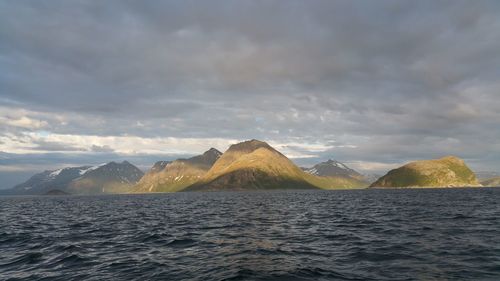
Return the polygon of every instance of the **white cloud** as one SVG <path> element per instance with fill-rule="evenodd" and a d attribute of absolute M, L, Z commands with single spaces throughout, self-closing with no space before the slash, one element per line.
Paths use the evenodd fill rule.
<path fill-rule="evenodd" d="M 367 172 L 375 172 L 386 171 L 397 168 L 403 165 L 403 163 L 388 163 L 374 162 L 360 161 L 356 161 L 354 162 L 346 162 L 349 166 L 356 170 Z"/>
<path fill-rule="evenodd" d="M 224 152 L 230 145 L 243 141 L 236 139 L 214 138 L 191 138 L 159 137 L 119 136 L 76 135 L 51 133 L 44 131 L 36 131 L 34 132 L 23 132 L 19 134 L 8 133 L 0 136 L 0 151 L 19 154 L 29 154 L 55 152 L 71 152 L 76 153 L 101 152 L 111 152 L 122 155 L 191 155 L 204 152 L 210 147 L 214 147 Z M 287 142 L 279 142 L 270 140 L 269 144 L 289 158 L 313 158 L 318 157 L 318 154 L 332 149 L 336 147 L 356 147 L 348 145 L 337 146 L 328 144 L 300 142 L 295 141 Z"/>
<path fill-rule="evenodd" d="M 201 1 L 196 6 L 184 0 L 174 4 L 166 1 L 154 1 L 143 3 L 104 1 L 78 3 L 37 5 L 29 1 L 3 1 L 0 18 L 0 72 L 0 150 L 14 153 L 72 152 L 70 161 L 77 158 L 85 163 L 93 157 L 116 153 L 132 159 L 139 154 L 155 155 L 200 153 L 210 146 L 223 150 L 234 141 L 255 138 L 267 141 L 290 158 L 308 158 L 308 163 L 329 158 L 345 161 L 360 161 L 362 169 L 385 169 L 394 163 L 452 154 L 486 163 L 488 169 L 499 167 L 500 86 L 499 82 L 500 48 L 498 1 L 478 1 L 472 10 L 469 3 L 459 1 L 431 2 L 424 4 L 408 1 L 393 9 L 393 1 L 358 1 L 354 3 L 338 1 L 293 1 L 284 5 L 271 1 Z"/>
<path fill-rule="evenodd" d="M 0 126 L 9 126 L 22 128 L 29 129 L 40 129 L 45 127 L 49 124 L 46 121 L 33 119 L 26 116 L 24 116 L 17 118 L 11 118 L 4 116 L 0 116 Z"/>
<path fill-rule="evenodd" d="M 60 150 L 66 152 L 72 150 L 77 153 L 95 151 L 95 147 L 104 147 L 112 149 L 116 153 L 125 155 L 146 154 L 189 154 L 200 153 L 211 147 L 224 150 L 231 144 L 238 142 L 238 140 L 232 139 L 210 138 L 183 138 L 167 137 L 163 138 L 159 137 L 151 138 L 135 136 L 108 136 L 57 134 L 37 131 L 38 132 L 25 132 L 19 135 L 7 134 L 0 137 L 0 151 L 12 153 L 37 153 L 52 152 L 55 150 L 45 150 L 43 145 L 38 145 L 47 143 L 56 144 L 61 147 L 66 147 L 71 149 Z"/>

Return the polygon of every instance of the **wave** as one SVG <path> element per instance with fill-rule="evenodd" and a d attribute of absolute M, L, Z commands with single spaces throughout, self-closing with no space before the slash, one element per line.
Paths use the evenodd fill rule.
<path fill-rule="evenodd" d="M 0 237 L 0 279 L 25 280 L 175 280 L 209 281 L 232 280 L 440 280 L 452 277 L 457 280 L 499 280 L 500 229 L 497 223 L 500 216 L 500 189 L 486 191 L 478 189 L 462 193 L 445 190 L 401 192 L 397 190 L 322 192 L 279 192 L 194 194 L 94 196 L 60 198 L 56 201 L 44 197 L 23 198 L 23 204 L 15 204 L 15 198 L 0 197 L 2 209 Z"/>

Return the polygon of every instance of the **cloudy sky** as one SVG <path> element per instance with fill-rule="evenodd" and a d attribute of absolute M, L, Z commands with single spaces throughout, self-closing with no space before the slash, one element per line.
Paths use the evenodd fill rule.
<path fill-rule="evenodd" d="M 146 170 L 155 160 L 166 160 L 200 153 L 212 146 L 224 151 L 230 143 L 253 138 L 267 141 L 302 165 L 309 165 L 332 157 L 366 173 L 381 173 L 410 160 L 441 157 L 450 154 L 462 157 L 476 171 L 500 171 L 500 1 L 403 1 L 304 1 L 98 1 L 36 1 L 0 0 L 0 187 L 8 187 L 35 172 L 59 167 L 126 159 Z"/>

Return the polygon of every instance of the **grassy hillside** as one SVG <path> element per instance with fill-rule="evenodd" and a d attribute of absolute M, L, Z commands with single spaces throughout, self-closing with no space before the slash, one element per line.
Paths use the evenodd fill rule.
<path fill-rule="evenodd" d="M 337 189 L 355 189 L 366 188 L 369 184 L 362 180 L 352 178 L 340 177 L 322 177 L 306 174 L 305 179 L 310 183 L 319 188 L 324 189 L 330 190 Z"/>
<path fill-rule="evenodd" d="M 451 187 L 474 186 L 480 186 L 475 175 L 466 165 L 462 159 L 452 156 L 448 156 L 440 159 L 418 161 L 407 164 L 399 168 L 392 170 L 372 184 L 371 187 Z"/>
<path fill-rule="evenodd" d="M 155 173 L 148 173 L 142 178 L 134 189 L 135 192 L 143 193 L 146 192 L 174 192 L 179 191 L 191 185 L 199 180 L 208 170 L 207 168 L 193 165 L 182 160 L 177 160 L 167 164 L 163 170 Z"/>

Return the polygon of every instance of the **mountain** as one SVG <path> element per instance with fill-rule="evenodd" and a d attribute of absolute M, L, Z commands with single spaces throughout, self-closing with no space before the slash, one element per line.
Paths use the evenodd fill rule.
<path fill-rule="evenodd" d="M 494 178 L 487 179 L 481 182 L 481 183 L 483 186 L 492 187 L 500 187 L 500 177 L 492 177 Z"/>
<path fill-rule="evenodd" d="M 187 188 L 187 190 L 192 191 L 196 190 L 203 191 L 226 190 L 265 189 L 276 188 L 316 188 L 303 179 L 303 172 L 287 158 L 266 143 L 256 140 L 251 140 L 232 145 L 214 164 L 204 177 L 197 183 Z"/>
<path fill-rule="evenodd" d="M 431 160 L 427 160 L 412 162 L 401 167 L 390 171 L 384 176 L 380 178 L 375 182 L 370 185 L 370 187 L 465 187 L 480 186 L 475 175 L 466 165 L 462 159 L 452 156 L 448 156 L 439 159 Z"/>
<path fill-rule="evenodd" d="M 86 173 L 92 166 L 81 166 L 79 167 L 72 167 L 64 168 L 56 170 L 48 170 L 33 176 L 25 182 L 15 186 L 11 189 L 11 193 L 16 194 L 30 194 L 35 195 L 44 194 L 53 189 L 65 189 L 70 182 L 80 177 Z"/>
<path fill-rule="evenodd" d="M 317 164 L 310 168 L 302 168 L 305 172 L 314 175 L 324 177 L 342 177 L 355 179 L 359 180 L 363 180 L 364 176 L 340 162 L 331 159 L 327 161 Z"/>
<path fill-rule="evenodd" d="M 112 162 L 105 164 L 103 164 L 89 168 L 82 176 L 70 182 L 65 191 L 74 194 L 90 194 L 113 193 L 126 193 L 131 191 L 144 174 L 140 169 L 126 161 L 120 163 Z"/>
<path fill-rule="evenodd" d="M 129 192 L 131 189 L 139 180 L 143 176 L 143 172 L 133 165 L 126 161 L 120 163 L 112 162 L 95 166 L 91 166 L 69 167 L 56 170 L 42 172 L 33 176 L 25 182 L 15 186 L 11 190 L 7 190 L 9 194 L 41 195 L 53 190 L 58 190 L 73 194 L 89 194 L 112 193 L 118 193 Z"/>
<path fill-rule="evenodd" d="M 179 159 L 172 162 L 162 161 L 155 163 L 148 173 L 142 178 L 134 189 L 134 192 L 173 192 L 181 190 L 197 182 L 201 177 L 205 175 L 212 166 L 219 158 L 223 154 L 215 148 L 212 148 L 202 154 L 188 159 Z"/>
<path fill-rule="evenodd" d="M 321 178 L 304 172 L 285 156 L 264 142 L 256 140 L 250 140 L 233 145 L 219 158 L 205 175 L 197 182 L 185 189 L 187 191 L 206 191 L 229 190 L 251 190 L 274 189 L 309 189 L 320 188 L 343 187 L 350 184 L 350 181 L 344 179 L 340 180 L 331 178 Z"/>

